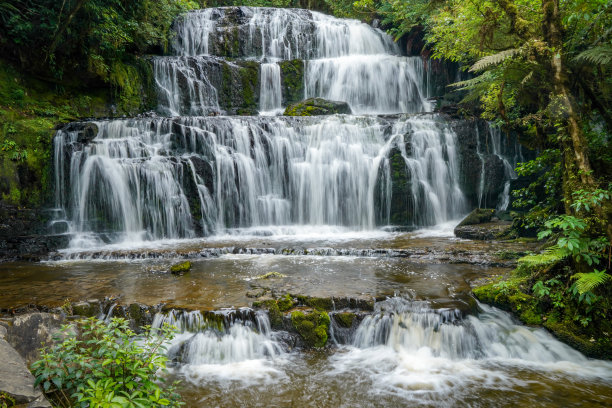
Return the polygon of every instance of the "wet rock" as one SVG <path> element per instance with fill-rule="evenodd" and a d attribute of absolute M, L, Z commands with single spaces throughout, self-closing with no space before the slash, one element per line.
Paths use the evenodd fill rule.
<path fill-rule="evenodd" d="M 61 315 L 57 314 L 35 312 L 18 316 L 13 319 L 12 324 L 8 327 L 6 339 L 28 363 L 33 362 L 39 357 L 39 349 L 44 345 L 51 345 L 55 336 L 60 333 L 61 325 L 65 324 L 65 317 Z"/>
<path fill-rule="evenodd" d="M 283 106 L 299 102 L 303 98 L 304 92 L 304 61 L 300 60 L 289 60 L 287 61 L 283 61 L 279 63 L 281 72 L 282 99 Z"/>
<path fill-rule="evenodd" d="M 45 399 L 39 387 L 34 387 L 35 378 L 28 369 L 24 360 L 19 354 L 7 341 L 0 339 L 0 394 L 5 394 L 13 400 L 18 405 L 24 404 L 27 408 L 51 408 L 51 404 Z"/>
<path fill-rule="evenodd" d="M 88 301 L 84 301 L 80 302 L 72 303 L 72 314 L 77 316 L 88 317 L 94 317 L 100 315 L 100 304 L 97 300 L 91 303 Z"/>
<path fill-rule="evenodd" d="M 189 272 L 192 266 L 191 262 L 189 261 L 179 263 L 175 264 L 170 267 L 170 272 L 175 275 L 182 275 L 187 272 Z"/>
<path fill-rule="evenodd" d="M 465 217 L 456 227 L 460 227 L 468 225 L 472 225 L 490 222 L 493 217 L 495 213 L 495 209 L 489 209 L 477 208 Z"/>
<path fill-rule="evenodd" d="M 342 313 L 337 313 L 333 314 L 333 317 L 336 323 L 341 327 L 347 328 L 351 328 L 356 315 L 355 313 L 347 312 L 340 312 Z"/>
<path fill-rule="evenodd" d="M 320 98 L 310 98 L 287 107 L 284 113 L 285 116 L 316 116 L 321 115 L 344 114 L 351 114 L 352 112 L 349 105 L 345 102 L 337 101 L 331 101 Z"/>
<path fill-rule="evenodd" d="M 458 238 L 477 240 L 490 240 L 503 238 L 512 228 L 512 223 L 503 221 L 494 222 L 472 225 L 467 225 L 455 228 L 454 233 Z"/>
<path fill-rule="evenodd" d="M 264 273 L 266 274 L 256 276 L 254 279 L 259 280 L 267 279 L 280 278 L 286 278 L 287 276 L 278 272 L 267 272 L 269 273 Z"/>

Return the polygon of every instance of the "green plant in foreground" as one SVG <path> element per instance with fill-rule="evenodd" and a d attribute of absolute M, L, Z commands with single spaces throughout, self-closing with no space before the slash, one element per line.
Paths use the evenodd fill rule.
<path fill-rule="evenodd" d="M 162 375 L 165 371 L 167 359 L 164 353 L 164 343 L 173 337 L 174 329 L 168 326 L 158 329 L 153 329 L 149 326 L 143 327 L 143 333 L 137 336 L 129 327 L 126 319 L 114 318 L 108 324 L 95 318 L 81 320 L 69 325 L 63 326 L 54 346 L 41 349 L 41 358 L 32 365 L 37 385 L 41 384 L 46 394 L 56 405 L 64 407 L 72 406 L 96 408 L 143 407 L 163 406 L 174 407 L 182 405 L 175 391 L 175 384 L 166 385 Z"/>

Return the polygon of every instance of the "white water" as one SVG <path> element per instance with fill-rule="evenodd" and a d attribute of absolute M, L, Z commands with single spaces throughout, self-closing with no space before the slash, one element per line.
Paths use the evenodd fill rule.
<path fill-rule="evenodd" d="M 589 378 L 594 381 L 612 382 L 612 363 L 587 359 L 583 355 L 555 339 L 543 329 L 530 328 L 515 324 L 509 314 L 485 305 L 478 305 L 482 310 L 478 315 L 461 318 L 459 312 L 452 310 L 431 310 L 427 304 L 422 302 L 410 302 L 396 297 L 376 305 L 380 313 L 366 317 L 357 330 L 353 341 L 344 353 L 336 353 L 332 358 L 333 370 L 326 374 L 330 377 L 340 376 L 358 371 L 372 382 L 373 392 L 393 395 L 401 400 L 419 404 L 442 406 L 452 406 L 459 403 L 474 387 L 510 391 L 518 385 L 525 385 L 525 381 L 512 374 L 518 370 L 533 371 L 547 377 L 561 376 L 580 379 Z"/>
<path fill-rule="evenodd" d="M 166 323 L 176 327 L 180 333 L 167 345 L 168 355 L 181 361 L 174 371 L 182 375 L 189 381 L 196 384 L 204 384 L 211 381 L 237 381 L 249 384 L 262 381 L 266 382 L 276 380 L 284 374 L 277 366 L 285 362 L 286 356 L 282 345 L 274 338 L 267 315 L 263 312 L 240 311 L 228 310 L 222 314 L 221 327 L 216 319 L 208 319 L 199 312 L 179 312 L 172 311 L 167 315 L 157 314 L 152 325 L 157 328 Z"/>

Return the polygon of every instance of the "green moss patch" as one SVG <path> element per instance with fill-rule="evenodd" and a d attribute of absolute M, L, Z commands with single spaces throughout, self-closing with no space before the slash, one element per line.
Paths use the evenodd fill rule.
<path fill-rule="evenodd" d="M 329 101 L 321 98 L 310 98 L 287 107 L 284 113 L 285 116 L 314 116 L 321 115 L 344 114 L 352 114 L 351 110 L 349 106 L 346 102 Z"/>
<path fill-rule="evenodd" d="M 291 320 L 294 327 L 309 347 L 322 348 L 327 344 L 330 321 L 329 315 L 327 313 L 318 311 L 305 312 L 301 311 L 294 311 L 291 315 Z"/>
<path fill-rule="evenodd" d="M 333 315 L 333 317 L 337 324 L 341 327 L 347 328 L 351 328 L 353 324 L 353 322 L 356 316 L 354 313 L 347 312 L 343 312 L 341 313 L 337 313 Z"/>
<path fill-rule="evenodd" d="M 184 262 L 178 263 L 170 267 L 170 272 L 173 274 L 181 275 L 187 272 L 191 269 L 192 265 L 190 261 L 186 261 Z"/>

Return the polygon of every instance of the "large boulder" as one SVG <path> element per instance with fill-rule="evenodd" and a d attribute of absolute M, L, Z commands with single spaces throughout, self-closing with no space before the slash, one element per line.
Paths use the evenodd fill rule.
<path fill-rule="evenodd" d="M 504 236 L 511 228 L 512 222 L 499 220 L 495 215 L 495 209 L 481 209 L 479 208 L 474 210 L 460 222 L 454 230 L 455 236 L 466 239 L 483 240 L 491 240 Z"/>
<path fill-rule="evenodd" d="M 0 394 L 4 394 L 14 400 L 16 405 L 24 405 L 28 408 L 51 408 L 51 404 L 47 401 L 39 387 L 34 388 L 35 379 L 28 369 L 23 358 L 19 354 L 7 341 L 0 339 Z"/>
<path fill-rule="evenodd" d="M 347 102 L 331 101 L 320 98 L 311 98 L 288 106 L 283 114 L 286 116 L 314 116 L 321 115 L 344 114 L 351 114 L 352 112 Z"/>

